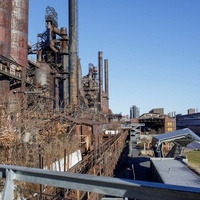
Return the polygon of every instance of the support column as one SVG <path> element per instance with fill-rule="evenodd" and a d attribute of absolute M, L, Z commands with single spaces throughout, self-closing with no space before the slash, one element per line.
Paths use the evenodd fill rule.
<path fill-rule="evenodd" d="M 4 189 L 3 194 L 2 200 L 14 199 L 14 187 L 13 178 L 13 174 L 14 174 L 12 170 L 8 169 L 6 172 L 6 180 Z"/>

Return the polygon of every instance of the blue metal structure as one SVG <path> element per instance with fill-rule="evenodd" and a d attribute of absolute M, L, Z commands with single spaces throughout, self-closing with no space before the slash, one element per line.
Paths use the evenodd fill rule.
<path fill-rule="evenodd" d="M 176 115 L 176 128 L 179 129 L 188 128 L 195 132 L 196 134 L 200 136 L 200 113 L 192 113 L 194 114 L 180 115 Z"/>
<path fill-rule="evenodd" d="M 170 132 L 158 135 L 153 137 L 152 140 L 152 146 L 154 150 L 156 158 L 157 157 L 163 157 L 162 148 L 162 144 L 165 142 L 173 142 L 175 145 L 175 147 L 179 148 L 179 152 L 181 153 L 182 149 L 188 145 L 189 144 L 195 141 L 200 141 L 200 137 L 194 133 L 194 132 L 187 128 L 186 128 L 172 132 Z M 174 151 L 174 148 L 173 149 Z"/>

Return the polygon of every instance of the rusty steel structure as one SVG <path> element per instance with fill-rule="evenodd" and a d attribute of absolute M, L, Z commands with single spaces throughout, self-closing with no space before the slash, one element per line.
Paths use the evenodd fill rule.
<path fill-rule="evenodd" d="M 23 79 L 21 83 L 21 90 L 24 91 L 26 90 L 25 80 L 26 78 L 26 68 L 28 64 L 28 60 L 27 56 L 28 52 L 28 13 L 29 0 L 28 1 L 24 0 L 12 0 L 12 4 L 11 21 L 11 38 L 10 43 L 11 41 L 10 47 L 11 49 L 10 54 L 10 58 L 17 62 L 19 65 L 23 66 L 22 71 L 22 77 Z"/>
<path fill-rule="evenodd" d="M 0 54 L 4 56 L 8 57 L 10 53 L 10 44 L 11 22 L 11 15 L 10 15 L 12 7 L 11 5 L 11 1 L 10 0 L 6 0 L 4 1 L 0 1 Z"/>
<path fill-rule="evenodd" d="M 11 46 L 10 44 L 11 50 L 10 55 L 12 59 L 13 59 L 19 64 L 25 68 L 28 64 L 28 57 L 27 59 L 28 51 L 28 11 L 29 1 L 25 0 L 12 0 L 12 4 L 11 21 L 11 41 L 10 39 L 11 44 Z"/>
<path fill-rule="evenodd" d="M 108 59 L 106 59 L 104 60 L 105 74 L 105 92 L 108 98 L 109 93 L 108 82 Z"/>
<path fill-rule="evenodd" d="M 33 93 L 42 93 L 43 98 L 48 98 L 51 102 L 49 106 L 51 110 L 65 109 L 69 106 L 78 105 L 84 108 L 89 108 L 96 112 L 108 113 L 109 109 L 109 97 L 108 90 L 109 86 L 108 81 L 108 60 L 106 59 L 104 63 L 105 71 L 105 91 L 103 91 L 103 51 L 98 51 L 98 68 L 93 65 L 93 72 L 91 72 L 91 66 L 87 75 L 82 78 L 81 65 L 78 55 L 77 39 L 78 33 L 78 17 L 77 8 L 78 10 L 77 0 L 69 0 L 69 28 L 64 27 L 58 28 L 58 15 L 54 8 L 47 6 L 45 18 L 46 22 L 46 30 L 42 33 L 38 33 L 38 42 L 33 45 L 28 45 L 28 17 L 29 1 L 25 0 L 6 0 L 0 3 L 0 32 L 0 53 L 1 57 L 0 61 L 5 69 L 9 71 L 7 74 L 1 73 L 0 82 L 0 90 L 2 94 L 4 90 L 8 93 L 13 92 L 13 89 L 22 93 L 31 91 Z M 19 73 L 19 67 L 21 76 L 20 80 L 11 78 L 11 75 Z M 33 61 L 27 55 L 36 54 L 37 59 Z M 17 64 L 8 64 L 13 62 Z M 93 74 L 91 79 L 90 73 Z M 6 59 L 8 62 L 4 63 Z"/>
<path fill-rule="evenodd" d="M 103 70 L 103 54 L 100 50 L 98 53 L 98 60 L 99 74 L 99 104 L 100 102 L 99 107 L 100 112 L 102 109 L 102 84 L 103 80 L 102 82 Z"/>
<path fill-rule="evenodd" d="M 127 132 L 121 132 L 115 135 L 104 135 L 105 127 L 109 127 L 109 122 L 112 112 L 109 108 L 109 86 L 108 59 L 103 60 L 103 51 L 98 51 L 97 64 L 88 63 L 88 74 L 82 76 L 82 68 L 78 52 L 78 0 L 68 0 L 68 9 L 69 27 L 59 27 L 58 20 L 58 15 L 53 7 L 47 6 L 45 16 L 45 30 L 37 35 L 37 43 L 32 45 L 28 41 L 28 28 L 29 0 L 5 0 L 0 2 L 0 112 L 0 117 L 8 119 L 9 130 L 18 131 L 20 137 L 24 137 L 19 143 L 19 149 L 16 150 L 17 155 L 25 155 L 23 142 L 29 143 L 29 140 L 33 140 L 27 149 L 38 146 L 36 138 L 41 134 L 44 141 L 51 141 L 52 146 L 55 141 L 49 136 L 49 132 L 58 126 L 67 128 L 67 130 L 63 128 L 65 135 L 76 137 L 76 148 L 80 150 L 83 158 L 84 159 L 72 168 L 69 168 L 69 163 L 64 167 L 64 171 L 70 171 L 76 173 L 85 173 L 94 174 L 100 176 L 113 176 L 113 172 L 116 164 L 124 145 L 127 136 Z M 39 152 L 39 161 L 34 159 L 34 165 L 42 168 L 44 162 L 49 168 L 53 162 L 50 158 L 50 152 Z M 87 193 L 80 193 L 77 191 L 67 191 L 66 194 L 69 198 L 74 198 L 81 199 L 87 196 L 91 199 L 98 199 L 98 195 Z M 4 131 L 1 130 L 7 131 L 3 120 L 0 124 L 0 137 Z M 60 149 L 66 159 L 72 152 Z M 60 196 L 63 191 L 58 189 L 54 197 Z M 7 149 L 0 143 L 1 150 L 7 152 Z M 12 144 L 9 148 L 16 149 L 16 144 Z M 62 142 L 69 143 L 67 149 L 70 145 L 70 140 Z M 35 55 L 35 59 L 31 59 L 30 55 Z M 42 148 L 49 147 L 49 142 Z M 56 154 L 54 159 L 60 159 Z M 22 158 L 16 158 L 16 163 Z M 8 158 L 5 162 L 12 162 Z M 120 128 L 119 124 L 114 130 Z M 33 156 L 28 154 L 23 157 Z M 8 96 L 3 98 L 6 92 Z M 56 126 L 51 127 L 52 123 Z M 37 155 L 37 151 L 33 152 Z"/>
<path fill-rule="evenodd" d="M 98 97 L 99 91 L 99 86 L 97 78 L 98 71 L 97 67 L 96 67 L 91 63 L 89 63 L 88 68 L 89 68 L 89 72 L 88 75 L 84 76 L 82 80 L 83 89 L 85 94 L 85 96 L 87 100 L 88 106 L 97 110 L 97 106 L 96 105 L 99 99 L 99 95 Z"/>
<path fill-rule="evenodd" d="M 11 2 L 10 0 L 5 0 L 7 1 L 1 1 L 0 4 L 0 55 L 4 56 L 8 58 L 10 54 L 10 44 L 11 34 L 10 36 L 11 30 L 11 16 L 10 14 L 12 9 Z M 9 85 L 9 77 L 2 74 L 0 74 L 0 92 L 1 94 L 6 91 L 8 91 L 10 90 Z"/>
<path fill-rule="evenodd" d="M 114 173 L 113 173 L 120 156 L 120 155 L 123 150 L 127 135 L 126 136 L 126 132 L 122 131 L 122 132 L 116 135 L 101 135 L 101 137 L 100 137 L 103 141 L 102 145 L 89 152 L 84 158 L 83 160 L 73 167 L 69 169 L 69 172 L 87 174 L 99 176 L 106 176 L 113 177 Z M 53 200 L 59 198 L 61 193 L 64 194 L 67 198 L 72 199 L 79 199 L 77 200 L 85 199 L 89 199 L 94 200 L 102 198 L 103 196 L 96 193 L 91 193 L 82 191 L 74 190 L 70 190 L 63 189 L 61 188 L 55 195 L 52 199 Z"/>
<path fill-rule="evenodd" d="M 69 48 L 69 55 L 70 53 L 69 60 L 69 69 L 70 77 L 69 75 L 70 89 L 69 88 L 70 95 L 69 93 L 70 99 L 70 104 L 77 104 L 78 100 L 78 82 L 77 78 L 78 74 L 77 59 L 77 24 L 76 26 L 77 18 L 77 12 L 76 14 L 77 7 L 76 9 L 77 4 L 77 0 L 69 0 L 69 33 L 70 37 Z"/>
<path fill-rule="evenodd" d="M 109 106 L 109 76 L 108 72 L 109 74 L 108 69 L 108 59 L 105 59 L 104 61 L 104 65 L 105 79 L 105 96 L 104 94 L 105 99 L 104 103 L 105 107 L 104 105 L 105 111 L 106 112 L 108 112 Z"/>
<path fill-rule="evenodd" d="M 26 87 L 25 83 L 26 73 L 26 68 L 28 64 L 28 60 L 27 56 L 28 52 L 28 11 L 29 1 L 23 0 L 7 0 L 0 2 L 0 41 L 0 55 L 3 56 L 0 61 L 4 69 L 4 71 L 8 70 L 7 74 L 1 73 L 0 82 L 0 92 L 9 93 L 12 88 L 13 80 L 9 74 L 15 75 L 20 67 L 22 72 L 22 79 L 19 85 L 24 92 Z M 17 64 L 12 64 L 13 61 Z M 16 78 L 15 81 L 16 83 Z"/>

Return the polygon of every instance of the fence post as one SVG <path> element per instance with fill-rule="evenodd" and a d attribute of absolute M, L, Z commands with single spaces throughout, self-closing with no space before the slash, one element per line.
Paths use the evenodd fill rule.
<path fill-rule="evenodd" d="M 6 169 L 6 180 L 3 193 L 3 197 L 2 200 L 14 199 L 14 187 L 13 178 L 14 178 L 13 176 L 14 174 L 12 170 L 10 169 Z"/>

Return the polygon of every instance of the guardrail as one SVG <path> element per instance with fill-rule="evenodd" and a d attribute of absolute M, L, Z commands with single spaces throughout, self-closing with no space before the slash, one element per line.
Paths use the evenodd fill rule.
<path fill-rule="evenodd" d="M 188 187 L 150 182 L 139 181 L 127 179 L 113 178 L 109 177 L 97 176 L 82 174 L 78 174 L 66 172 L 59 172 L 34 168 L 21 167 L 17 166 L 7 165 L 0 165 L 0 178 L 6 178 L 3 194 L 2 200 L 10 200 L 14 199 L 14 185 L 13 181 L 16 180 L 34 183 L 52 186 L 58 187 L 78 190 L 85 191 L 107 195 L 113 195 L 117 197 L 125 197 L 144 200 L 180 200 L 189 200 L 200 199 L 200 188 Z"/>

